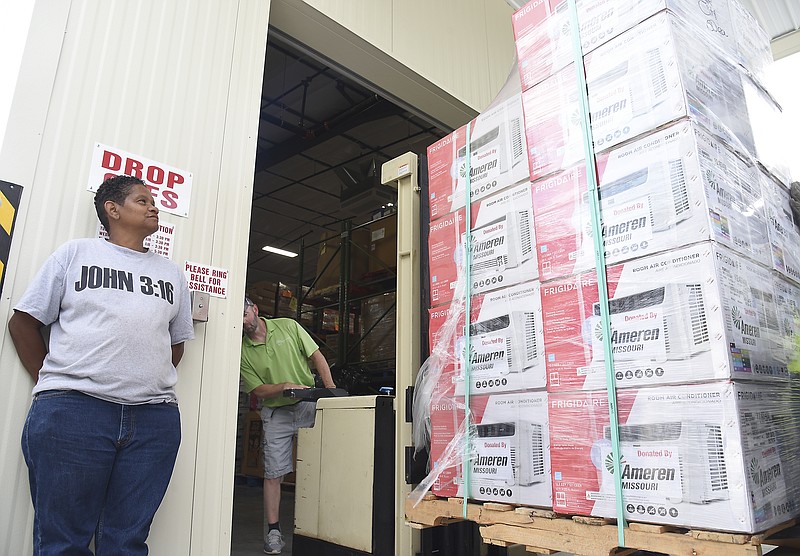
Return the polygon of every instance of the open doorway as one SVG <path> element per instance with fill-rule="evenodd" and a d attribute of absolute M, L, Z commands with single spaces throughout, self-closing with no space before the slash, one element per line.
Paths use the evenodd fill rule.
<path fill-rule="evenodd" d="M 353 394 L 367 394 L 394 387 L 394 271 L 396 252 L 393 190 L 380 185 L 381 164 L 409 151 L 424 155 L 427 146 L 449 133 L 391 98 L 318 54 L 272 32 L 267 45 L 257 149 L 246 286 L 247 293 L 259 307 L 260 315 L 295 318 L 308 330 L 331 365 L 335 381 Z M 257 400 L 240 391 L 231 555 L 261 554 L 263 539 L 260 440 L 260 423 Z M 294 476 L 286 476 L 282 487 L 281 524 L 287 544 L 282 554 L 291 554 L 291 528 L 293 524 Z M 292 257 L 262 250 L 266 245 L 297 255 Z"/>

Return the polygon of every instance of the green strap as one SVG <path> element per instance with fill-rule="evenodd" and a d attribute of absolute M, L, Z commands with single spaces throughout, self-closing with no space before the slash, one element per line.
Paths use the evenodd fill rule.
<path fill-rule="evenodd" d="M 464 376 L 465 392 L 465 435 L 463 464 L 464 490 L 463 517 L 467 519 L 468 501 L 471 479 L 471 465 L 470 461 L 471 445 L 470 385 L 471 381 L 471 346 L 470 333 L 471 307 L 471 273 L 472 253 L 471 222 L 471 156 L 470 133 L 470 122 L 466 126 L 466 166 L 465 171 L 466 175 L 465 192 L 465 225 L 466 229 L 464 245 L 465 251 L 465 302 L 464 306 L 465 316 L 465 352 L 464 356 L 465 362 Z"/>
<path fill-rule="evenodd" d="M 611 341 L 611 327 L 608 303 L 608 290 L 599 198 L 595 156 L 590 119 L 590 113 L 577 7 L 576 0 L 569 0 L 570 16 L 570 25 L 572 30 L 574 65 L 576 71 L 581 109 L 582 138 L 584 144 L 585 162 L 594 246 L 596 272 L 600 306 L 606 378 L 612 447 L 618 529 L 618 541 L 620 548 L 625 546 L 624 532 L 626 525 L 624 516 L 621 475 L 621 454 L 619 442 L 618 420 L 613 355 Z"/>

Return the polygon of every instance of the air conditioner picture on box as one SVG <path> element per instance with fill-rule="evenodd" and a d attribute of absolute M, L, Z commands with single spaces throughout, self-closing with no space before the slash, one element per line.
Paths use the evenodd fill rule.
<path fill-rule="evenodd" d="M 771 264 L 765 203 L 753 169 L 691 120 L 683 120 L 600 155 L 597 159 L 604 251 L 608 263 L 612 264 L 705 240 L 713 240 L 765 265 Z M 594 268 L 594 241 L 585 175 L 575 167 L 534 184 L 534 224 L 541 278 L 547 280 Z"/>
<path fill-rule="evenodd" d="M 544 437 L 542 424 L 521 420 L 517 422 L 483 423 L 477 425 L 476 456 L 472 463 L 472 478 L 478 488 L 498 485 L 509 486 L 515 485 L 528 486 L 546 480 L 544 449 Z"/>
<path fill-rule="evenodd" d="M 718 381 L 712 382 L 617 390 L 616 397 L 620 451 L 618 464 L 620 475 L 616 476 L 612 445 L 607 391 L 567 392 L 549 395 L 549 418 L 554 500 L 554 509 L 560 513 L 612 517 L 617 513 L 616 482 L 622 487 L 622 508 L 627 519 L 638 521 L 726 531 L 756 533 L 796 516 L 799 483 L 796 462 L 798 440 L 794 430 L 786 430 L 791 418 L 791 395 L 784 385 L 772 383 Z"/>
<path fill-rule="evenodd" d="M 518 85 L 515 92 L 504 90 L 494 104 L 468 124 L 470 135 L 469 178 L 471 200 L 476 201 L 528 179 L 527 152 L 521 97 Z M 429 189 L 430 217 L 432 221 L 464 207 L 467 178 L 467 126 L 463 126 L 428 147 Z"/>
<path fill-rule="evenodd" d="M 470 290 L 474 293 L 482 293 L 507 287 L 538 278 L 538 265 L 535 246 L 536 242 L 533 224 L 533 216 L 531 184 L 527 181 L 475 202 L 471 207 L 470 221 L 472 239 L 469 246 L 472 264 L 471 271 Z M 466 220 L 464 211 L 460 210 L 430 223 L 428 242 L 431 305 L 439 305 L 451 302 L 460 279 L 466 281 Z"/>
<path fill-rule="evenodd" d="M 508 213 L 498 220 L 476 229 L 472 232 L 472 268 L 473 280 L 480 280 L 483 274 L 500 273 L 506 270 L 517 268 L 534 256 L 532 217 L 530 210 L 522 210 Z"/>
<path fill-rule="evenodd" d="M 543 351 L 543 326 L 541 314 L 540 284 L 533 281 L 491 292 L 473 296 L 469 330 L 470 338 L 470 359 L 469 394 L 518 391 L 546 387 Z M 459 363 L 455 378 L 456 395 L 464 395 L 467 388 L 463 356 L 466 343 L 463 336 L 456 338 L 454 349 L 459 356 Z"/>
<path fill-rule="evenodd" d="M 501 375 L 521 372 L 539 363 L 539 344 L 540 340 L 537 336 L 537 319 L 539 315 L 534 312 L 512 311 L 511 313 L 492 318 L 470 325 L 471 347 L 472 351 L 471 360 L 473 372 L 488 365 L 498 368 L 496 374 Z M 503 363 L 494 365 L 498 361 Z"/>
<path fill-rule="evenodd" d="M 607 270 L 612 353 L 614 357 L 614 376 L 618 387 L 664 384 L 723 379 L 766 380 L 784 381 L 788 378 L 786 339 L 778 314 L 771 273 L 768 269 L 712 242 L 697 244 L 609 266 Z M 549 391 L 592 390 L 606 387 L 605 358 L 596 274 L 589 272 L 575 276 L 543 283 L 541 287 L 545 355 Z"/>
<path fill-rule="evenodd" d="M 710 339 L 701 284 L 683 284 L 671 283 L 660 287 L 631 295 L 609 300 L 612 332 L 611 344 L 615 359 L 663 362 L 672 359 L 685 359 L 695 354 L 709 349 Z M 595 303 L 593 313 L 596 321 L 592 329 L 592 343 L 593 363 L 604 360 L 603 338 L 599 303 Z"/>
<path fill-rule="evenodd" d="M 619 432 L 623 462 L 621 466 L 623 490 L 645 490 L 659 486 L 666 501 L 675 504 L 683 502 L 702 504 L 729 498 L 728 482 L 721 425 L 711 423 L 686 422 L 668 422 L 620 425 Z M 597 460 L 593 457 L 593 463 L 603 474 L 601 491 L 613 490 L 614 483 L 610 428 L 605 426 L 603 442 L 597 445 Z M 658 458 L 658 466 L 653 465 L 654 457 Z"/>
<path fill-rule="evenodd" d="M 456 407 L 463 406 L 464 397 L 456 397 L 453 403 L 439 405 L 430 417 L 438 426 L 431 433 L 431 454 L 437 454 L 432 463 L 441 473 L 439 482 L 434 485 L 434 492 L 441 496 L 463 496 L 465 487 L 464 466 L 470 468 L 469 497 L 480 500 L 525 504 L 552 508 L 551 495 L 550 452 L 547 393 L 542 391 L 531 391 L 500 394 L 476 394 L 469 397 L 473 425 L 472 434 L 458 437 L 462 415 Z M 453 450 L 447 450 L 454 438 L 457 444 Z M 445 453 L 453 454 L 448 460 L 443 459 Z M 467 451 L 465 442 L 471 443 Z"/>

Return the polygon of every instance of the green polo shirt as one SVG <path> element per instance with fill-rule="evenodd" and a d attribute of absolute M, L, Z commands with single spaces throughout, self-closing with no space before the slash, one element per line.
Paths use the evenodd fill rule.
<path fill-rule="evenodd" d="M 314 387 L 314 378 L 309 366 L 308 359 L 319 348 L 306 331 L 294 320 L 286 318 L 267 319 L 260 317 L 267 327 L 267 343 L 255 343 L 245 334 L 242 339 L 240 371 L 246 391 L 250 392 L 262 384 L 277 384 L 286 382 Z M 262 405 L 276 407 L 296 403 L 295 399 L 280 397 L 262 399 Z"/>

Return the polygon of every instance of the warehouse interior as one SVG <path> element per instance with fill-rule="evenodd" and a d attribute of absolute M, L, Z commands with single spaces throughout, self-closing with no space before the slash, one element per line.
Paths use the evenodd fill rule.
<path fill-rule="evenodd" d="M 360 337 L 365 329 L 382 331 L 380 323 L 364 323 L 365 307 L 375 301 L 376 320 L 391 323 L 394 275 L 387 259 L 370 262 L 370 244 L 385 238 L 391 225 L 395 199 L 393 190 L 380 184 L 380 165 L 409 150 L 422 156 L 428 146 L 451 131 L 437 123 L 348 72 L 326 58 L 272 29 L 267 47 L 256 158 L 246 289 L 264 315 L 297 317 L 310 330 L 331 364 L 337 380 L 354 393 L 376 393 L 381 386 L 391 387 L 391 353 L 376 362 L 362 355 L 374 346 Z M 232 556 L 258 553 L 261 506 L 257 449 L 253 450 L 252 434 L 260 427 L 253 400 L 240 392 Z M 776 42 L 787 49 L 797 49 L 800 10 L 787 2 L 778 2 L 771 10 L 748 0 L 742 0 Z M 285 479 L 282 515 L 284 527 L 292 520 L 293 476 Z M 342 279 L 357 292 L 356 301 L 340 306 Z M 343 255 L 342 232 L 362 247 Z M 297 254 L 291 258 L 262 250 L 266 245 Z M 342 262 L 349 260 L 347 276 L 343 279 Z M 291 538 L 289 534 L 284 553 L 291 554 Z"/>
<path fill-rule="evenodd" d="M 298 318 L 315 339 L 332 368 L 335 381 L 352 393 L 376 394 L 381 387 L 394 387 L 394 306 L 396 239 L 394 233 L 396 191 L 380 184 L 381 164 L 409 151 L 423 156 L 427 147 L 450 131 L 343 69 L 271 28 L 266 53 L 250 229 L 246 290 L 263 315 Z M 256 401 L 240 391 L 232 554 L 248 554 L 261 549 L 261 456 L 253 435 L 261 434 Z M 282 521 L 284 529 L 292 522 L 293 476 L 284 478 Z M 347 322 L 342 322 L 339 289 L 345 266 L 351 299 L 347 300 Z M 262 250 L 267 245 L 298 255 L 286 256 Z M 291 535 L 284 532 L 288 544 L 283 553 L 291 553 Z M 351 332 L 343 337 L 338 333 L 345 324 Z M 342 242 L 341 235 L 345 229 L 351 240 Z"/>

